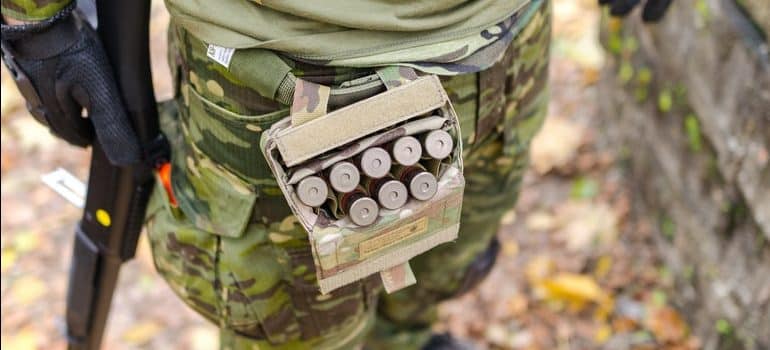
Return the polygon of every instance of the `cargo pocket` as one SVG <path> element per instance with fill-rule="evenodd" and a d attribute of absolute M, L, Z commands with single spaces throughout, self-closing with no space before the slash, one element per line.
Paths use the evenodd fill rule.
<path fill-rule="evenodd" d="M 257 339 L 265 339 L 274 345 L 300 338 L 300 327 L 297 321 L 291 297 L 291 285 L 289 281 L 291 273 L 289 260 L 284 251 L 272 243 L 268 227 L 262 224 L 250 224 L 242 238 L 233 239 L 222 236 L 218 264 L 221 294 L 224 309 L 222 323 L 239 333 Z"/>
<path fill-rule="evenodd" d="M 249 221 L 258 195 L 257 187 L 261 183 L 268 182 L 273 178 L 259 148 L 259 140 L 263 130 L 288 113 L 285 109 L 259 116 L 245 116 L 233 113 L 206 100 L 187 85 L 182 85 L 182 100 L 189 107 L 180 109 L 180 136 L 172 144 L 172 168 L 171 181 L 174 194 L 184 215 L 201 230 L 228 237 L 240 237 Z"/>
<path fill-rule="evenodd" d="M 193 309 L 214 323 L 219 323 L 221 315 L 221 299 L 216 287 L 219 283 L 216 272 L 219 246 L 219 236 L 213 232 L 214 225 L 205 220 L 211 212 L 207 210 L 198 215 L 195 203 L 180 200 L 190 192 L 186 161 L 193 156 L 185 145 L 184 136 L 181 131 L 180 116 L 177 106 L 178 100 L 159 104 L 159 121 L 161 129 L 168 140 L 171 148 L 172 172 L 171 177 L 172 191 L 176 199 L 176 205 L 172 204 L 168 194 L 161 182 L 157 181 L 147 209 L 146 226 L 156 268 L 176 294 Z M 253 196 L 241 196 L 241 207 L 247 207 L 253 204 Z M 240 224 L 226 228 L 228 234 L 240 234 Z M 209 187 L 201 187 L 211 191 Z"/>
<path fill-rule="evenodd" d="M 227 170 L 249 181 L 253 182 L 273 178 L 259 146 L 260 139 L 263 131 L 268 129 L 273 123 L 289 115 L 288 106 L 269 113 L 257 115 L 243 115 L 234 113 L 208 100 L 187 84 L 183 84 L 181 88 L 183 101 L 189 108 L 189 113 L 180 114 L 184 132 L 188 142 L 193 144 L 198 151 L 213 160 Z"/>
<path fill-rule="evenodd" d="M 185 220 L 174 217 L 170 211 L 164 210 L 162 204 L 154 207 L 152 212 L 148 212 L 146 227 L 156 269 L 178 296 L 193 309 L 212 322 L 218 323 L 220 311 L 220 297 L 214 287 L 217 283 L 216 268 L 218 240 L 216 236 L 198 229 Z M 152 202 L 160 203 L 165 197 L 165 190 L 157 186 L 152 197 Z"/>
<path fill-rule="evenodd" d="M 298 338 L 300 333 L 289 292 L 291 273 L 289 259 L 283 250 L 273 244 L 269 227 L 260 223 L 252 223 L 251 219 L 257 197 L 256 185 L 242 179 L 206 155 L 191 140 L 190 119 L 221 118 L 221 115 L 202 114 L 205 110 L 187 100 L 187 107 L 178 111 L 161 108 L 160 124 L 171 145 L 172 161 L 171 179 L 172 191 L 178 206 L 171 205 L 168 195 L 161 183 L 157 184 L 148 209 L 147 227 L 156 267 L 175 293 L 192 308 L 214 323 L 229 328 L 242 335 L 278 344 Z M 243 117 L 256 125 L 267 125 L 273 118 Z"/>

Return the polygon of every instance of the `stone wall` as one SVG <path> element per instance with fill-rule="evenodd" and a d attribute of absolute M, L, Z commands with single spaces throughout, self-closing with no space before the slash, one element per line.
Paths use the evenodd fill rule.
<path fill-rule="evenodd" d="M 658 246 L 664 259 L 676 276 L 676 290 L 669 294 L 688 316 L 705 349 L 745 348 L 750 349 L 770 349 L 770 66 L 766 36 L 761 28 L 770 28 L 769 0 L 742 0 L 743 10 L 730 0 L 676 0 L 660 25 L 645 25 L 636 15 L 624 20 L 604 20 L 601 40 L 610 54 L 600 84 L 602 118 L 606 133 L 628 161 L 627 169 L 636 192 L 635 214 L 656 223 Z M 753 6 L 756 19 L 745 16 Z"/>

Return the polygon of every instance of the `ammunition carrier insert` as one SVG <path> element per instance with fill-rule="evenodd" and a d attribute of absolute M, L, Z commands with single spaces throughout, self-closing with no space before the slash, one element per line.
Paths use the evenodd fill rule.
<path fill-rule="evenodd" d="M 304 118 L 300 124 L 288 116 L 262 135 L 261 148 L 292 210 L 308 233 L 321 292 L 326 293 L 375 273 L 380 273 L 386 290 L 392 292 L 416 282 L 408 264 L 409 259 L 457 237 L 464 186 L 460 129 L 457 116 L 438 78 L 433 75 L 418 77 L 410 68 L 388 67 L 377 72 L 386 87 L 386 91 L 326 114 L 326 107 L 313 119 Z M 320 205 L 318 189 L 328 189 L 325 201 Z M 366 163 L 370 159 L 388 159 L 387 167 L 379 162 Z M 298 89 L 296 91 L 326 91 L 330 89 Z M 398 151 L 402 144 L 410 150 Z M 378 156 L 363 156 L 367 151 Z M 297 84 L 314 84 L 300 80 Z M 303 96 L 295 96 L 295 104 Z M 423 153 L 426 144 L 431 149 Z M 360 185 L 352 186 L 353 180 Z"/>

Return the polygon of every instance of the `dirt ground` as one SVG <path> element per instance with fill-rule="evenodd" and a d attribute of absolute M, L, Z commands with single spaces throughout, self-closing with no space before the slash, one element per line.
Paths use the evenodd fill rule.
<path fill-rule="evenodd" d="M 550 84 L 552 96 L 548 120 L 533 145 L 532 162 L 517 207 L 506 216 L 501 234 L 503 249 L 493 273 L 477 290 L 443 305 L 437 331 L 448 331 L 474 340 L 481 349 L 698 349 L 698 339 L 690 335 L 684 316 L 666 300 L 672 284 L 670 273 L 657 259 L 648 222 L 628 216 L 633 204 L 624 180 L 623 159 L 619 151 L 603 145 L 602 128 L 597 116 L 595 83 L 604 57 L 597 40 L 598 11 L 595 0 L 556 0 Z M 24 111 L 23 103 L 4 70 L 2 90 L 2 346 L 11 349 L 47 349 L 65 347 L 63 311 L 74 224 L 81 212 L 42 184 L 40 176 L 61 166 L 82 179 L 87 178 L 88 152 L 55 140 Z M 155 272 L 147 243 L 143 238 L 136 259 L 124 265 L 105 337 L 105 349 L 216 349 L 217 329 L 185 307 Z M 165 25 L 169 19 L 160 2 L 155 2 L 151 32 L 157 94 L 160 99 L 170 97 L 170 81 L 165 63 Z"/>

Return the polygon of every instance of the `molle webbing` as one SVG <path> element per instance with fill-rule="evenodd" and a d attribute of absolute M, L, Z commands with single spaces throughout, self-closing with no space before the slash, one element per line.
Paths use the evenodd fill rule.
<path fill-rule="evenodd" d="M 287 166 L 293 166 L 320 154 L 351 141 L 363 135 L 367 135 L 384 127 L 391 126 L 415 116 L 429 112 L 444 105 L 448 99 L 443 90 L 439 79 L 435 76 L 426 76 L 420 78 L 413 83 L 396 88 L 375 96 L 367 100 L 332 112 L 323 117 L 290 129 L 276 136 L 276 141 L 283 160 Z"/>

